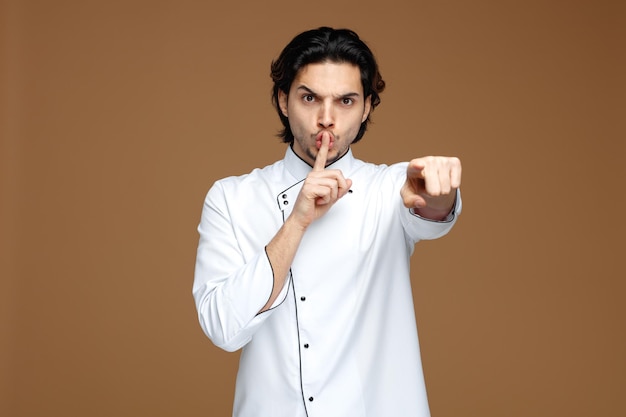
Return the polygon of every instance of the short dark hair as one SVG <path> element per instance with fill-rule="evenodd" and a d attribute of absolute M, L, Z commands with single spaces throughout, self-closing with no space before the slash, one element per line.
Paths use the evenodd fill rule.
<path fill-rule="evenodd" d="M 272 100 L 284 127 L 278 135 L 285 143 L 293 143 L 294 137 L 290 127 L 288 118 L 281 111 L 278 98 L 279 90 L 288 95 L 292 83 L 300 69 L 309 64 L 324 62 L 349 63 L 358 66 L 360 70 L 362 84 L 365 98 L 371 97 L 371 111 L 380 103 L 379 94 L 385 89 L 385 83 L 378 69 L 378 65 L 372 52 L 353 30 L 345 29 L 335 29 L 328 27 L 319 27 L 299 34 L 285 47 L 277 59 L 271 63 L 271 77 L 274 82 Z M 359 131 L 352 143 L 357 143 L 363 136 L 370 120 L 369 116 L 361 125 Z"/>

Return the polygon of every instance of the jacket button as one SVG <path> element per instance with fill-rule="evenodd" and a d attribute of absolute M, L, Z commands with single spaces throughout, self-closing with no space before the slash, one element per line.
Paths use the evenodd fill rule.
<path fill-rule="evenodd" d="M 307 343 L 306 343 L 303 345 L 305 346 L 303 347 L 308 349 L 309 348 L 309 344 Z"/>
<path fill-rule="evenodd" d="M 315 399 L 313 397 L 309 397 L 309 401 L 311 402 Z"/>
<path fill-rule="evenodd" d="M 299 298 L 302 300 L 300 301 L 304 301 L 307 299 L 305 298 L 307 297 L 303 296 Z"/>

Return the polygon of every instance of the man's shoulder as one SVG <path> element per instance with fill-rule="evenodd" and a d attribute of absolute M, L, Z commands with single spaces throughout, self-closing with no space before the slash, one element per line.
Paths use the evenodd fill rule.
<path fill-rule="evenodd" d="M 399 174 L 405 174 L 408 162 L 399 162 L 390 164 L 382 163 L 375 163 L 366 161 L 359 159 L 354 159 L 354 172 L 363 175 L 390 175 L 395 177 Z"/>
<path fill-rule="evenodd" d="M 240 187 L 270 180 L 273 178 L 277 177 L 283 168 L 284 162 L 283 160 L 278 160 L 271 164 L 260 168 L 255 168 L 250 172 L 243 174 L 227 176 L 216 181 L 215 185 L 226 188 L 233 187 Z"/>

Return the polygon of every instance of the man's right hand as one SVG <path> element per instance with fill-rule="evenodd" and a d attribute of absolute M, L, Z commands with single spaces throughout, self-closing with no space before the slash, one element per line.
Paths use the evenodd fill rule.
<path fill-rule="evenodd" d="M 330 133 L 325 131 L 321 135 L 321 145 L 319 150 L 312 170 L 307 177 L 298 196 L 293 210 L 291 216 L 296 221 L 299 226 L 305 229 L 314 221 L 321 217 L 341 198 L 347 194 L 352 184 L 351 180 L 345 178 L 340 170 L 325 170 L 331 135 Z"/>
<path fill-rule="evenodd" d="M 312 170 L 307 177 L 297 198 L 291 214 L 286 221 L 266 247 L 266 251 L 274 274 L 274 284 L 272 292 L 267 302 L 259 312 L 263 312 L 267 310 L 273 305 L 282 289 L 301 240 L 306 230 L 311 223 L 325 214 L 337 200 L 347 194 L 352 184 L 351 179 L 345 179 L 340 170 L 325 170 L 330 142 L 330 133 L 322 132 L 321 145 Z"/>

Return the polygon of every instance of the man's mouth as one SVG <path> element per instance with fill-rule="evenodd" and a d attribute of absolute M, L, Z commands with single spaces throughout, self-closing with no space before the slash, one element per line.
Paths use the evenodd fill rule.
<path fill-rule="evenodd" d="M 316 148 L 319 150 L 321 148 L 322 142 L 322 138 L 324 133 L 327 133 L 330 139 L 328 148 L 329 150 L 333 148 L 334 143 L 335 139 L 333 134 L 330 132 L 326 131 L 322 131 L 321 133 L 320 131 L 316 137 Z"/>

